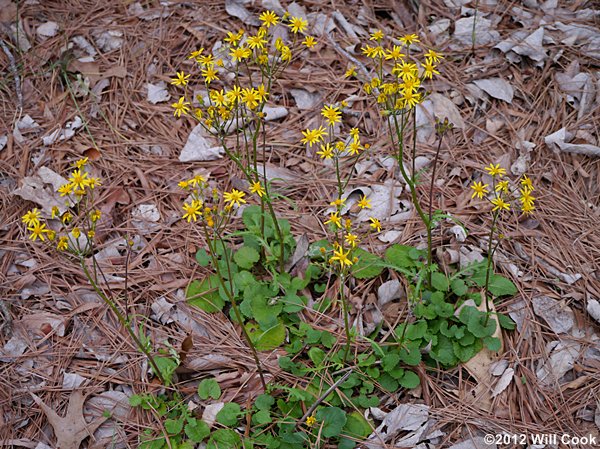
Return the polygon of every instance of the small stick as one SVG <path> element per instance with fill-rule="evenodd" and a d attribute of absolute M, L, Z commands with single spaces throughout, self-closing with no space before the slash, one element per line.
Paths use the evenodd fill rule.
<path fill-rule="evenodd" d="M 302 418 L 298 421 L 297 426 L 306 421 L 306 418 L 308 418 L 320 404 L 320 403 L 324 401 L 327 396 L 333 391 L 342 383 L 347 379 L 352 372 L 352 367 L 349 367 L 344 375 L 337 381 L 322 395 L 317 399 L 307 411 Z"/>

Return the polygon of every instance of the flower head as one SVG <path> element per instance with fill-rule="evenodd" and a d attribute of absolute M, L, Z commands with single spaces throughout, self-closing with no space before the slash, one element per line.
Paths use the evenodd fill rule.
<path fill-rule="evenodd" d="M 354 262 L 349 258 L 350 250 L 344 252 L 343 248 L 339 247 L 338 249 L 334 249 L 333 256 L 330 258 L 329 263 L 332 264 L 336 262 L 340 264 L 341 268 L 343 268 L 346 266 L 351 266 Z"/>
<path fill-rule="evenodd" d="M 313 415 L 306 417 L 306 424 L 308 427 L 312 427 L 317 421 L 316 417 Z"/>
<path fill-rule="evenodd" d="M 337 123 L 341 121 L 341 115 L 340 108 L 329 105 L 325 105 L 321 111 L 321 115 L 326 119 L 329 126 L 333 126 L 336 122 Z"/>
<path fill-rule="evenodd" d="M 86 157 L 76 161 L 72 164 L 75 168 L 80 169 L 86 165 L 89 159 L 90 158 Z"/>
<path fill-rule="evenodd" d="M 371 202 L 369 199 L 367 199 L 366 195 L 363 195 L 357 204 L 362 209 L 372 209 Z"/>
<path fill-rule="evenodd" d="M 57 244 L 57 248 L 59 251 L 63 251 L 68 249 L 68 237 L 64 236 L 60 237 L 58 242 Z"/>
<path fill-rule="evenodd" d="M 488 184 L 483 184 L 483 182 L 475 182 L 469 187 L 474 191 L 471 198 L 476 198 L 482 199 L 485 195 L 489 193 L 488 186 Z"/>
<path fill-rule="evenodd" d="M 224 192 L 223 196 L 224 196 L 225 201 L 228 203 L 227 207 L 232 207 L 234 204 L 238 206 L 247 202 L 243 199 L 245 195 L 245 193 L 244 192 L 234 189 L 233 188 L 231 192 Z"/>
<path fill-rule="evenodd" d="M 352 247 L 356 247 L 359 240 L 357 235 L 351 233 L 347 233 L 345 237 L 345 242 Z"/>
<path fill-rule="evenodd" d="M 271 11 L 264 11 L 259 17 L 263 24 L 266 28 L 277 25 L 279 18 L 275 12 Z"/>
<path fill-rule="evenodd" d="M 440 61 L 440 59 L 443 59 L 443 55 L 440 53 L 434 52 L 436 51 L 429 49 L 424 55 L 426 58 L 431 60 L 436 63 Z"/>
<path fill-rule="evenodd" d="M 341 218 L 339 215 L 339 211 L 338 213 L 337 211 L 330 214 L 329 219 L 324 223 L 327 224 L 332 224 L 336 226 L 338 228 L 342 228 Z"/>
<path fill-rule="evenodd" d="M 530 178 L 529 179 L 527 175 L 524 175 L 521 179 L 520 183 L 525 188 L 531 191 L 535 190 L 534 189 L 533 184 Z"/>
<path fill-rule="evenodd" d="M 46 228 L 46 224 L 38 221 L 37 221 L 33 223 L 27 228 L 31 233 L 29 237 L 32 241 L 34 241 L 39 238 L 41 241 L 45 241 L 45 239 L 44 234 L 48 233 L 50 230 Z"/>
<path fill-rule="evenodd" d="M 304 144 L 308 144 L 312 147 L 313 144 L 323 141 L 324 136 L 327 132 L 324 127 L 320 126 L 319 128 L 312 129 L 308 129 L 302 132 L 304 138 L 300 142 Z"/>
<path fill-rule="evenodd" d="M 330 143 L 328 143 L 320 145 L 320 151 L 317 151 L 316 155 L 319 155 L 321 159 L 331 159 L 333 156 L 333 152 L 334 148 L 332 147 Z"/>
<path fill-rule="evenodd" d="M 185 101 L 185 97 L 181 96 L 179 100 L 171 105 L 174 109 L 174 115 L 179 118 L 182 114 L 186 115 L 190 110 L 190 106 L 189 108 L 190 103 Z"/>
<path fill-rule="evenodd" d="M 501 177 L 506 174 L 506 170 L 505 169 L 500 167 L 500 164 L 491 164 L 487 167 L 485 167 L 485 171 L 487 171 L 489 175 L 490 175 L 494 177 L 496 176 Z"/>
<path fill-rule="evenodd" d="M 377 30 L 370 34 L 370 36 L 369 40 L 378 42 L 382 40 L 384 38 L 384 34 L 383 31 L 379 30 Z"/>
<path fill-rule="evenodd" d="M 368 218 L 371 222 L 369 226 L 373 229 L 377 231 L 377 232 L 381 232 L 381 224 L 379 219 L 372 217 Z"/>
<path fill-rule="evenodd" d="M 293 33 L 304 32 L 308 24 L 307 20 L 301 17 L 291 17 L 288 25 Z"/>
<path fill-rule="evenodd" d="M 304 45 L 308 48 L 310 48 L 314 47 L 317 43 L 317 42 L 314 37 L 310 36 L 306 36 L 302 43 Z"/>
<path fill-rule="evenodd" d="M 39 222 L 40 215 L 40 211 L 36 208 L 34 208 L 26 213 L 26 214 L 22 216 L 22 222 L 26 224 L 25 225 L 29 226 L 33 226 Z"/>
<path fill-rule="evenodd" d="M 179 72 L 176 72 L 176 78 L 171 78 L 171 83 L 172 85 L 185 86 L 188 84 L 188 79 L 189 79 L 191 75 L 189 74 L 186 75 L 183 71 Z"/>
<path fill-rule="evenodd" d="M 82 172 L 81 169 L 78 169 L 73 171 L 69 180 L 72 185 L 76 188 L 80 190 L 84 190 L 86 186 L 87 186 L 89 182 L 88 177 L 89 176 L 87 172 Z"/>
<path fill-rule="evenodd" d="M 250 187 L 250 192 L 257 195 L 262 198 L 265 193 L 266 193 L 262 185 L 259 181 L 255 181 L 257 182 L 252 183 Z"/>
<path fill-rule="evenodd" d="M 212 81 L 217 80 L 219 79 L 217 75 L 217 71 L 214 67 L 213 65 L 208 65 L 203 69 L 201 70 L 201 74 L 204 78 L 206 84 L 210 84 Z"/>
<path fill-rule="evenodd" d="M 416 43 L 420 42 L 419 37 L 415 34 L 409 34 L 404 36 L 399 38 L 399 39 L 404 45 L 408 46 L 414 43 Z"/>
<path fill-rule="evenodd" d="M 492 211 L 503 210 L 510 210 L 510 204 L 504 201 L 504 199 L 500 197 L 494 199 L 492 199 L 491 202 L 494 206 L 492 210 Z"/>
<path fill-rule="evenodd" d="M 184 203 L 182 207 L 185 213 L 181 218 L 186 219 L 189 223 L 191 220 L 196 221 L 198 216 L 201 215 L 202 209 L 202 203 L 199 201 L 193 201 L 190 203 Z"/>

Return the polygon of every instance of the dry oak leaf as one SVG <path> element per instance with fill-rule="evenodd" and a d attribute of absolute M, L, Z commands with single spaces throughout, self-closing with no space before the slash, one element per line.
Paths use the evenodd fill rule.
<path fill-rule="evenodd" d="M 84 418 L 83 409 L 86 397 L 81 390 L 74 390 L 70 397 L 67 411 L 64 417 L 59 416 L 56 412 L 49 407 L 34 393 L 30 393 L 33 399 L 40 407 L 46 416 L 53 428 L 57 440 L 56 445 L 56 449 L 79 449 L 82 441 L 89 436 L 93 435 L 94 431 L 108 418 L 101 416 L 97 417 L 93 421 L 88 423 Z"/>

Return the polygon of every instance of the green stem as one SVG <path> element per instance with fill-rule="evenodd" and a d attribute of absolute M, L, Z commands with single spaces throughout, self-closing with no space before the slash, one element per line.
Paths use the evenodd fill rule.
<path fill-rule="evenodd" d="M 433 205 L 433 194 L 435 178 L 438 160 L 439 160 L 439 155 L 444 134 L 442 133 L 440 137 L 436 151 L 435 157 L 433 163 L 432 172 L 429 195 L 430 200 L 429 205 L 428 216 L 429 226 L 427 226 L 428 257 L 428 266 L 431 267 L 433 261 L 432 248 L 432 227 Z M 431 286 L 431 278 L 432 274 L 430 269 L 429 274 L 429 283 Z"/>
<path fill-rule="evenodd" d="M 342 268 L 339 279 L 340 279 L 340 296 L 342 304 L 344 324 L 345 329 L 346 339 L 343 361 L 345 363 L 347 360 L 349 354 L 351 338 L 349 320 L 348 318 L 349 312 L 348 302 L 344 292 L 345 284 L 345 275 Z"/>
<path fill-rule="evenodd" d="M 140 351 L 146 356 L 156 375 L 165 386 L 166 382 L 153 357 L 145 345 L 140 340 L 131 327 L 130 323 L 119 310 L 116 304 L 109 298 L 105 294 L 98 286 L 85 264 L 85 260 L 80 256 L 79 261 L 85 275 L 94 290 L 116 315 L 120 323 L 127 331 Z"/>
<path fill-rule="evenodd" d="M 223 247 L 224 257 L 227 265 L 229 284 L 231 285 L 227 286 L 221 273 L 216 256 L 216 248 L 211 245 L 215 243 L 208 234 L 208 230 L 206 226 L 203 226 L 207 244 L 209 247 L 209 253 L 213 262 L 213 266 L 217 272 L 217 277 L 223 289 L 233 308 L 236 319 L 241 327 L 244 338 L 251 350 L 260 378 L 263 387 L 266 391 L 267 386 L 256 348 L 250 337 L 244 324 L 243 319 L 233 292 L 232 277 L 229 258 L 225 247 L 225 243 L 220 235 L 217 234 L 217 238 L 219 242 Z"/>
<path fill-rule="evenodd" d="M 496 210 L 493 215 L 493 217 L 489 237 L 487 258 L 486 275 L 484 290 L 486 305 L 486 324 L 489 317 L 489 313 L 490 309 L 489 304 L 489 296 L 488 291 L 491 266 L 493 258 L 493 253 L 495 252 L 492 247 L 493 243 L 493 236 L 495 229 L 498 216 L 499 216 L 500 210 Z"/>

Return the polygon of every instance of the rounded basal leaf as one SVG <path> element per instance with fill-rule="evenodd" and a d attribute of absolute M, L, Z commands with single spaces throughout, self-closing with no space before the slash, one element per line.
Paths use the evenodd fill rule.
<path fill-rule="evenodd" d="M 514 283 L 508 279 L 500 275 L 496 274 L 491 274 L 488 288 L 489 292 L 496 297 L 508 295 L 515 295 L 518 291 Z"/>
<path fill-rule="evenodd" d="M 196 260 L 198 264 L 202 267 L 204 267 L 208 266 L 211 260 L 210 256 L 208 254 L 204 248 L 200 248 L 196 253 Z"/>
<path fill-rule="evenodd" d="M 240 448 L 241 443 L 241 439 L 239 435 L 234 431 L 229 429 L 219 429 L 211 433 L 210 438 L 207 444 L 207 449 L 221 449 Z"/>
<path fill-rule="evenodd" d="M 187 437 L 192 441 L 196 443 L 200 443 L 210 434 L 210 430 L 207 424 L 203 421 L 199 419 L 193 418 L 188 418 L 188 422 L 185 426 L 184 430 Z"/>
<path fill-rule="evenodd" d="M 459 279 L 454 279 L 451 283 L 451 288 L 454 294 L 460 297 L 465 295 L 468 291 L 468 287 L 464 281 L 465 280 Z"/>
<path fill-rule="evenodd" d="M 400 360 L 400 357 L 398 353 L 388 353 L 383 357 L 382 362 L 382 367 L 385 372 L 389 372 L 393 370 L 398 364 Z"/>
<path fill-rule="evenodd" d="M 363 416 L 362 414 L 357 411 L 350 412 L 346 416 L 346 423 L 343 429 L 343 435 L 358 439 L 362 439 L 366 437 L 372 433 L 372 428 L 367 420 Z"/>
<path fill-rule="evenodd" d="M 385 260 L 391 264 L 397 267 L 407 269 L 418 265 L 417 260 L 420 254 L 418 250 L 415 253 L 415 248 L 407 245 L 395 244 L 388 248 L 385 253 Z"/>
<path fill-rule="evenodd" d="M 502 328 L 508 330 L 514 330 L 516 326 L 515 323 L 510 317 L 499 313 L 496 315 L 499 323 Z"/>
<path fill-rule="evenodd" d="M 217 413 L 216 418 L 217 422 L 225 426 L 230 427 L 236 426 L 241 412 L 241 408 L 239 404 L 235 403 L 226 403 L 221 410 Z"/>
<path fill-rule="evenodd" d="M 405 388 L 410 389 L 416 388 L 416 387 L 420 385 L 420 379 L 418 375 L 412 371 L 408 370 L 405 370 L 404 375 L 399 381 L 400 385 Z"/>
<path fill-rule="evenodd" d="M 234 260 L 239 267 L 246 269 L 250 269 L 255 263 L 259 261 L 260 257 L 259 253 L 255 249 L 248 246 L 243 246 L 237 250 L 233 257 Z"/>
<path fill-rule="evenodd" d="M 254 405 L 258 410 L 270 410 L 272 406 L 275 402 L 275 400 L 271 395 L 267 394 L 260 394 L 256 399 Z"/>
<path fill-rule="evenodd" d="M 257 350 L 264 351 L 275 349 L 284 343 L 286 335 L 286 327 L 280 321 L 279 323 L 264 331 L 255 326 L 247 325 L 251 340 L 253 341 Z"/>
<path fill-rule="evenodd" d="M 496 352 L 500 351 L 502 346 L 501 341 L 499 338 L 495 337 L 485 337 L 483 340 L 484 345 L 491 351 Z"/>
<path fill-rule="evenodd" d="M 258 410 L 252 417 L 252 423 L 257 425 L 261 425 L 268 424 L 272 422 L 272 418 L 269 411 L 267 410 Z"/>
<path fill-rule="evenodd" d="M 317 411 L 316 417 L 319 424 L 322 424 L 321 433 L 324 437 L 329 438 L 339 436 L 347 420 L 346 413 L 341 409 L 337 407 L 323 407 Z"/>
<path fill-rule="evenodd" d="M 443 273 L 435 272 L 431 274 L 431 281 L 432 287 L 438 291 L 442 291 L 444 292 L 448 291 L 449 287 L 449 284 L 448 279 Z"/>
<path fill-rule="evenodd" d="M 221 311 L 225 304 L 225 302 L 219 293 L 219 288 L 220 284 L 216 275 L 213 275 L 200 281 L 195 280 L 190 283 L 186 292 L 186 297 L 189 303 L 200 308 L 206 312 L 211 313 Z"/>
<path fill-rule="evenodd" d="M 215 379 L 203 379 L 198 386 L 198 394 L 201 400 L 205 400 L 211 398 L 217 400 L 221 395 L 221 389 L 219 385 Z"/>
<path fill-rule="evenodd" d="M 184 422 L 183 418 L 178 418 L 180 419 L 169 419 L 165 420 L 164 425 L 166 431 L 171 435 L 176 435 L 180 434 L 183 429 Z"/>

